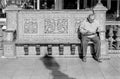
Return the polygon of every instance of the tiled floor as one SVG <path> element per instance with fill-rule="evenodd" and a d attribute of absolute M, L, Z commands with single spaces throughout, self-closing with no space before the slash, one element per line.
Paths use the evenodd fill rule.
<path fill-rule="evenodd" d="M 118 56 L 114 56 L 109 60 L 103 60 L 102 64 L 97 62 L 91 58 L 87 58 L 87 62 L 85 63 L 80 60 L 82 59 L 76 58 L 56 58 L 50 57 L 32 58 L 26 58 L 8 59 L 0 59 L 0 79 L 120 79 L 120 57 Z"/>

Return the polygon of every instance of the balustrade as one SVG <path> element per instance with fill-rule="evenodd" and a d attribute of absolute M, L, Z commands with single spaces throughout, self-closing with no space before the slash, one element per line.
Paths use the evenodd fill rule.
<path fill-rule="evenodd" d="M 118 21 L 107 21 L 106 24 L 106 30 L 107 30 L 109 31 L 105 31 L 109 33 L 105 33 L 109 35 L 106 35 L 106 39 L 108 39 L 109 50 L 119 50 L 120 48 L 120 22 Z"/>

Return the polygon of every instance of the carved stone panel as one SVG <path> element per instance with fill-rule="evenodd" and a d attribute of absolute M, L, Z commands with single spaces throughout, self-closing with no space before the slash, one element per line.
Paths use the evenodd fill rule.
<path fill-rule="evenodd" d="M 34 34 L 38 33 L 38 26 L 37 19 L 32 19 L 28 18 L 30 19 L 24 19 L 24 33 L 27 34 Z"/>
<path fill-rule="evenodd" d="M 83 22 L 85 18 L 76 18 L 75 21 L 75 33 L 77 33 L 78 29 L 82 22 L 82 20 Z"/>
<path fill-rule="evenodd" d="M 82 14 L 84 13 L 69 12 L 53 11 L 33 11 L 35 12 L 31 11 L 20 11 L 18 17 L 19 18 L 18 21 L 19 22 L 18 25 L 18 30 L 20 31 L 17 31 L 17 41 L 20 42 L 31 42 L 29 43 L 33 42 L 38 43 L 36 42 L 41 43 L 39 42 L 44 43 L 61 43 L 68 42 L 66 43 L 73 42 L 79 42 L 78 36 L 77 33 L 78 28 L 81 23 L 82 19 L 83 21 L 89 13 L 90 12 L 85 12 L 85 15 Z"/>
<path fill-rule="evenodd" d="M 59 34 L 60 33 L 61 34 L 68 33 L 68 19 L 45 19 L 44 21 L 45 33 L 48 33 L 46 34 L 50 33 L 55 34 Z"/>
<path fill-rule="evenodd" d="M 13 42 L 6 42 L 6 44 L 5 42 L 3 46 L 4 50 L 3 48 L 4 54 L 4 56 L 8 57 L 12 57 L 16 55 L 15 52 L 15 46 Z"/>

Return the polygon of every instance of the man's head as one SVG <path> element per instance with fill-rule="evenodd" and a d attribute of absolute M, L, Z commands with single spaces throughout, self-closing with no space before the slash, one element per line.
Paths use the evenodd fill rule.
<path fill-rule="evenodd" d="M 88 19 L 88 22 L 92 23 L 93 22 L 95 18 L 95 14 L 93 13 L 94 14 L 90 14 L 87 19 Z"/>

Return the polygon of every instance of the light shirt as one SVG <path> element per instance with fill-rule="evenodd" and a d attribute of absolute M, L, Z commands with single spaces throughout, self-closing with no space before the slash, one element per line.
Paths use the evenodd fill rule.
<path fill-rule="evenodd" d="M 100 26 L 99 21 L 95 20 L 91 23 L 89 23 L 87 19 L 83 21 L 79 27 L 80 32 L 83 34 L 88 33 L 86 32 L 95 33 L 101 31 L 101 24 Z M 91 35 L 87 37 L 92 37 L 96 35 Z"/>

